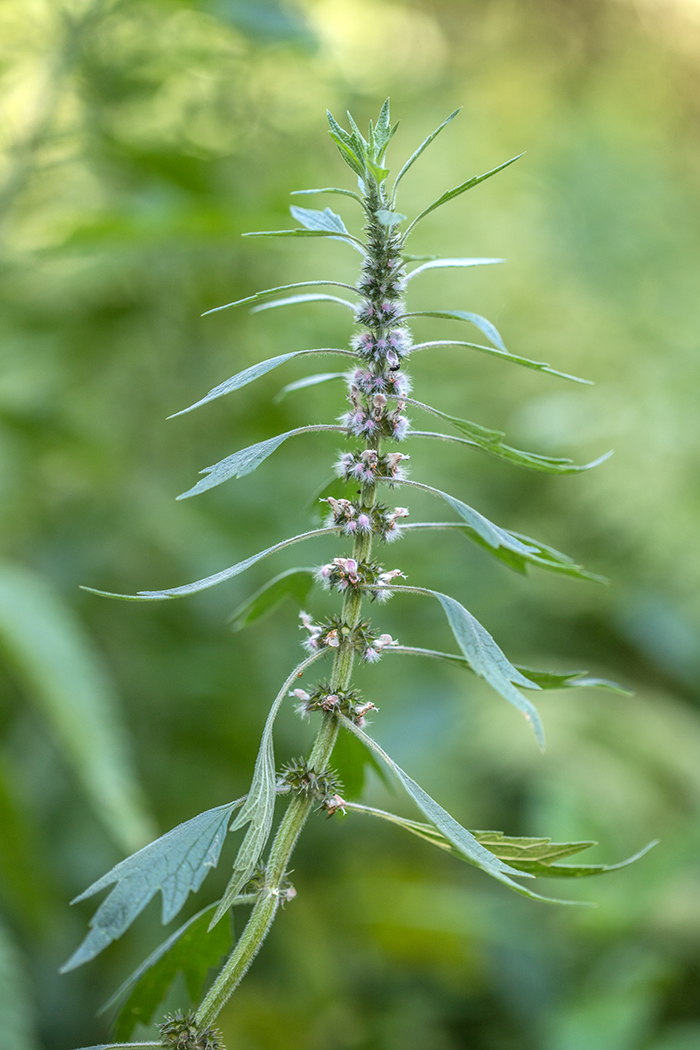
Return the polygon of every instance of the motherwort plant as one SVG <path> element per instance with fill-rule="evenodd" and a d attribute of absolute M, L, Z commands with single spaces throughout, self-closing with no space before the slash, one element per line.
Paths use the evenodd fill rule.
<path fill-rule="evenodd" d="M 355 287 L 332 280 L 300 282 L 264 291 L 227 306 L 253 304 L 253 311 L 317 300 L 338 302 L 352 311 L 357 329 L 348 348 L 297 349 L 247 368 L 211 391 L 184 413 L 235 391 L 294 358 L 322 353 L 347 359 L 347 372 L 313 375 L 291 385 L 294 389 L 341 377 L 347 385 L 347 408 L 339 422 L 305 425 L 238 451 L 203 471 L 204 478 L 179 498 L 189 498 L 255 469 L 284 442 L 301 433 L 332 430 L 344 438 L 335 473 L 352 486 L 327 497 L 328 518 L 325 526 L 288 539 L 206 579 L 168 590 L 139 592 L 132 600 L 164 600 L 192 594 L 235 577 L 264 558 L 301 541 L 334 534 L 339 554 L 316 572 L 316 582 L 342 598 L 337 615 L 319 622 L 302 612 L 306 655 L 290 673 L 271 705 L 248 794 L 196 816 L 117 865 L 76 899 L 81 900 L 113 887 L 92 918 L 88 935 L 65 965 L 66 972 L 91 959 L 122 934 L 159 890 L 164 924 L 171 921 L 217 863 L 227 831 L 246 828 L 225 893 L 174 932 L 120 988 L 112 1002 L 123 1003 L 115 1036 L 128 1039 L 136 1022 L 150 1022 L 176 972 L 183 970 L 193 1001 L 199 1000 L 209 970 L 230 950 L 230 908 L 248 905 L 249 919 L 196 1012 L 168 1018 L 160 1027 L 161 1044 L 189 1050 L 219 1046 L 212 1022 L 247 971 L 283 903 L 296 895 L 288 877 L 291 854 L 312 810 L 362 814 L 384 819 L 477 867 L 512 890 L 538 901 L 549 900 L 528 887 L 535 876 L 570 878 L 596 874 L 622 866 L 560 864 L 593 842 L 561 842 L 466 830 L 418 785 L 365 730 L 366 714 L 375 707 L 353 688 L 354 663 L 407 654 L 449 661 L 482 678 L 525 716 L 542 748 L 545 741 L 540 716 L 525 691 L 614 684 L 584 677 L 584 673 L 554 674 L 513 665 L 490 634 L 454 596 L 407 584 L 403 568 L 384 564 L 385 550 L 408 530 L 455 529 L 515 571 L 525 573 L 529 565 L 581 579 L 596 579 L 566 556 L 539 541 L 497 526 L 461 499 L 407 476 L 405 447 L 415 440 L 449 441 L 486 452 L 519 468 L 566 475 L 596 466 L 521 451 L 506 444 L 501 432 L 452 416 L 412 398 L 406 364 L 411 355 L 438 346 L 457 346 L 576 382 L 584 382 L 541 363 L 510 354 L 495 326 L 479 315 L 461 310 L 412 312 L 405 303 L 410 283 L 430 269 L 490 265 L 502 259 L 415 257 L 405 252 L 411 233 L 424 216 L 510 165 L 517 157 L 446 192 L 410 222 L 396 210 L 397 189 L 405 175 L 453 114 L 417 148 L 388 189 L 385 153 L 393 134 L 387 101 L 366 140 L 351 119 L 348 133 L 329 115 L 331 138 L 357 178 L 358 190 L 329 188 L 296 192 L 341 194 L 358 203 L 364 224 L 364 238 L 351 233 L 331 209 L 290 208 L 300 227 L 248 236 L 329 237 L 351 246 L 361 257 L 360 275 Z M 423 816 L 418 822 L 347 800 L 331 762 L 338 731 L 353 733 L 396 777 Z M 378 610 L 390 595 L 439 601 L 460 652 L 453 654 L 399 644 L 366 611 L 369 602 Z M 317 734 L 309 755 L 276 770 L 272 732 L 279 708 L 291 695 L 301 716 L 317 720 Z M 443 340 L 413 344 L 408 322 L 415 316 L 458 319 L 477 329 L 486 342 Z M 239 622 L 249 622 L 288 592 L 310 589 L 302 568 L 279 575 L 240 611 Z M 451 521 L 410 522 L 406 506 L 392 506 L 397 494 L 405 504 L 412 489 L 428 492 L 451 511 Z M 406 410 L 434 416 L 455 434 L 413 429 Z M 316 292 L 270 297 L 313 284 L 344 288 L 354 299 Z M 267 853 L 278 795 L 286 806 Z"/>

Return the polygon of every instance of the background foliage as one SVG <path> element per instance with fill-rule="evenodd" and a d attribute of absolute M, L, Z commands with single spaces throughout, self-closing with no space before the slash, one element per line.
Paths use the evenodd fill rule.
<path fill-rule="evenodd" d="M 455 668 L 384 661 L 376 671 L 376 735 L 468 826 L 600 841 L 596 857 L 613 860 L 658 835 L 663 844 L 637 866 L 581 888 L 600 908 L 561 911 L 519 900 L 386 827 L 315 818 L 296 855 L 295 899 L 221 1021 L 229 1045 L 248 1050 L 453 1050 L 690 1050 L 700 1045 L 700 870 L 698 450 L 699 8 L 690 0 L 309 0 L 299 4 L 230 0 L 1 0 L 0 9 L 1 146 L 0 623 L 2 694 L 0 700 L 0 1049 L 65 1048 L 104 1040 L 108 1023 L 94 1012 L 160 936 L 155 904 L 99 964 L 60 978 L 55 971 L 81 937 L 90 905 L 68 912 L 66 901 L 154 833 L 245 791 L 266 706 L 298 652 L 293 604 L 237 635 L 225 619 L 266 577 L 266 568 L 187 602 L 125 607 L 77 591 L 79 582 L 125 592 L 194 580 L 306 527 L 335 442 L 322 434 L 283 448 L 259 472 L 190 503 L 173 503 L 208 460 L 283 430 L 339 413 L 339 388 L 324 386 L 271 403 L 278 388 L 304 372 L 294 364 L 218 404 L 166 424 L 164 419 L 246 364 L 291 349 L 346 341 L 349 325 L 332 305 L 297 306 L 292 313 L 198 315 L 211 306 L 308 275 L 354 278 L 353 260 L 339 244 L 240 241 L 241 231 L 284 226 L 289 190 L 345 178 L 325 130 L 322 110 L 351 108 L 362 126 L 388 93 L 402 126 L 392 145 L 393 169 L 459 103 L 465 109 L 402 186 L 401 210 L 415 210 L 452 185 L 525 149 L 519 165 L 423 222 L 413 251 L 507 256 L 507 267 L 426 276 L 413 302 L 479 311 L 495 320 L 512 350 L 597 381 L 580 389 L 447 348 L 413 362 L 425 400 L 506 430 L 529 448 L 590 459 L 614 445 L 616 457 L 588 476 L 561 479 L 524 475 L 483 457 L 416 445 L 416 473 L 475 502 L 504 526 L 538 536 L 613 579 L 610 589 L 537 574 L 521 580 L 449 535 L 433 545 L 412 537 L 400 549 L 412 584 L 451 588 L 521 663 L 606 673 L 636 689 L 634 698 L 578 690 L 541 698 L 550 747 L 542 758 L 518 716 Z M 446 646 L 440 610 L 394 600 L 381 625 L 406 644 Z M 309 732 L 286 711 L 278 721 L 281 758 L 303 751 Z M 187 1002 L 184 980 L 170 993 L 172 1007 Z M 381 802 L 385 787 L 371 779 L 369 796 Z"/>

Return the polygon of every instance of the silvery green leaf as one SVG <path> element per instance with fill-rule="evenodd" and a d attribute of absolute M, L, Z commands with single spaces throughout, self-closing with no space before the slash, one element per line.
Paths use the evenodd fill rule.
<path fill-rule="evenodd" d="M 413 164 L 436 137 L 454 118 L 460 112 L 459 108 L 449 115 L 447 119 L 424 140 L 402 167 L 398 174 L 394 183 L 392 194 L 392 199 L 395 199 L 398 184 Z"/>
<path fill-rule="evenodd" d="M 589 677 L 587 671 L 555 672 L 539 670 L 518 664 L 512 665 L 528 679 L 528 685 L 521 688 L 533 689 L 554 690 L 582 687 L 601 688 L 629 696 L 633 695 L 631 691 L 608 679 L 593 677 Z M 408 646 L 395 645 L 386 649 L 386 653 L 395 653 L 433 658 L 457 665 L 468 671 L 473 671 L 470 663 L 464 656 L 440 652 L 435 650 Z"/>
<path fill-rule="evenodd" d="M 510 876 L 531 877 L 530 873 L 520 871 L 504 862 L 478 841 L 475 835 L 465 829 L 397 765 L 386 753 L 377 742 L 343 715 L 338 715 L 340 722 L 384 761 L 395 774 L 406 791 L 436 830 L 463 859 L 476 866 L 516 892 L 529 898 L 549 903 L 572 905 L 583 904 L 587 902 L 571 901 L 548 898 L 532 892 L 513 880 Z"/>
<path fill-rule="evenodd" d="M 403 222 L 407 217 L 400 213 L 383 209 L 381 209 L 375 212 L 375 216 L 382 225 L 388 228 L 391 228 Z"/>
<path fill-rule="evenodd" d="M 328 280 L 312 280 L 310 281 L 296 282 L 282 286 L 278 286 L 268 289 L 263 290 L 257 293 L 206 311 L 200 316 L 207 316 L 215 312 L 249 303 L 253 303 L 265 298 L 270 295 L 279 292 L 301 287 L 328 285 L 346 288 L 356 293 L 356 289 L 344 282 Z"/>
<path fill-rule="evenodd" d="M 162 923 L 167 924 L 178 914 L 190 893 L 198 890 L 209 872 L 218 862 L 231 815 L 244 802 L 242 798 L 202 813 L 182 824 L 120 863 L 71 902 L 83 901 L 115 883 L 114 887 L 89 922 L 90 930 L 86 938 L 60 970 L 65 973 L 92 959 L 123 933 L 160 890 L 162 898 Z"/>
<path fill-rule="evenodd" d="M 274 403 L 279 403 L 288 393 L 314 386 L 336 379 L 344 379 L 347 374 L 343 372 L 334 372 L 330 373 L 322 373 L 310 375 L 298 380 L 284 386 L 273 399 Z"/>
<path fill-rule="evenodd" d="M 490 448 L 500 446 L 505 435 L 502 431 L 491 429 L 475 423 L 452 416 L 412 398 L 402 397 L 401 400 L 406 404 L 416 407 L 449 423 L 483 447 Z"/>
<path fill-rule="evenodd" d="M 322 193 L 333 193 L 351 197 L 361 204 L 363 204 L 362 198 L 353 191 L 344 188 L 330 187 L 319 188 L 307 189 L 295 191 L 291 191 L 289 195 L 308 195 Z"/>
<path fill-rule="evenodd" d="M 294 238 L 305 237 L 327 237 L 348 243 L 364 256 L 365 252 L 362 242 L 349 233 L 343 235 L 335 234 L 327 230 L 319 229 L 294 229 L 290 230 L 258 231 L 247 231 L 241 236 L 250 237 L 290 237 Z"/>
<path fill-rule="evenodd" d="M 307 229 L 312 230 L 321 230 L 344 234 L 349 233 L 340 216 L 333 212 L 330 208 L 326 208 L 322 211 L 314 209 L 308 209 L 293 205 L 289 209 L 293 217 Z"/>
<path fill-rule="evenodd" d="M 423 272 L 433 269 L 470 267 L 474 266 L 504 263 L 506 260 L 502 258 L 485 258 L 481 257 L 469 258 L 447 258 L 443 259 L 427 256 L 411 256 L 404 254 L 404 259 L 417 261 L 422 258 L 426 258 L 429 260 L 408 273 L 405 279 L 407 283 L 416 276 Z"/>
<path fill-rule="evenodd" d="M 107 669 L 72 609 L 43 577 L 27 568 L 7 562 L 0 562 L 0 646 L 27 695 L 49 725 L 62 754 L 80 782 L 87 799 L 115 842 L 126 851 L 138 849 L 157 832 L 143 799 L 122 715 L 120 701 Z"/>
<path fill-rule="evenodd" d="M 189 490 L 177 497 L 178 500 L 189 498 L 215 487 L 232 478 L 240 478 L 252 472 L 282 444 L 291 437 L 304 433 L 327 431 L 346 433 L 346 428 L 337 425 L 320 424 L 299 427 L 236 452 L 215 464 L 199 472 L 207 476 Z"/>
<path fill-rule="evenodd" d="M 363 161 L 358 159 L 353 149 L 347 144 L 332 130 L 330 134 L 339 151 L 341 156 L 346 163 L 358 176 L 362 180 L 365 174 L 365 166 Z"/>
<path fill-rule="evenodd" d="M 238 631 L 271 613 L 288 597 L 295 599 L 299 606 L 303 606 L 312 587 L 315 572 L 315 568 L 292 568 L 276 576 L 261 588 L 250 598 L 236 609 L 229 619 L 233 631 Z"/>
<path fill-rule="evenodd" d="M 251 314 L 282 306 L 320 301 L 326 301 L 335 302 L 345 306 L 354 313 L 356 309 L 355 304 L 341 297 L 320 293 L 305 293 L 270 301 L 253 306 L 250 310 Z"/>
<path fill-rule="evenodd" d="M 454 319 L 468 321 L 476 327 L 499 349 L 504 353 L 508 352 L 500 334 L 494 325 L 485 318 L 478 314 L 465 311 L 419 311 L 407 314 L 406 317 L 427 317 L 447 319 Z"/>
<path fill-rule="evenodd" d="M 273 739 L 273 728 L 278 711 L 290 688 L 309 666 L 325 654 L 324 650 L 315 653 L 297 666 L 285 682 L 274 700 L 264 727 L 251 785 L 244 805 L 231 826 L 232 831 L 249 825 L 234 862 L 232 876 L 211 922 L 210 929 L 224 916 L 253 874 L 258 865 L 271 831 L 277 792 Z"/>
<path fill-rule="evenodd" d="M 453 340 L 439 340 L 416 344 L 411 348 L 411 353 L 429 348 L 447 346 L 465 346 L 486 354 L 500 358 L 506 361 L 585 385 L 593 385 L 591 381 L 554 369 L 547 364 L 522 357 L 496 348 L 470 342 Z"/>
<path fill-rule="evenodd" d="M 436 209 L 443 204 L 467 191 L 499 172 L 513 163 L 523 155 L 522 153 L 481 175 L 474 177 L 466 181 L 455 188 L 445 193 L 419 214 L 413 221 L 404 234 L 404 241 L 418 222 L 424 217 Z"/>
<path fill-rule="evenodd" d="M 131 595 L 108 592 L 84 586 L 82 589 L 101 596 L 133 601 L 143 601 L 164 600 L 187 596 L 209 588 L 237 576 L 261 560 L 289 546 L 306 539 L 338 532 L 334 527 L 325 527 L 289 538 L 222 571 L 192 583 L 169 589 L 152 591 L 141 591 L 135 595 Z"/>

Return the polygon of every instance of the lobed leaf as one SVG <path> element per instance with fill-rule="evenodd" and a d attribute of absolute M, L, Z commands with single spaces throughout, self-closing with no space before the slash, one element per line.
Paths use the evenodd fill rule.
<path fill-rule="evenodd" d="M 347 428 L 337 425 L 320 424 L 299 427 L 238 451 L 215 464 L 199 472 L 207 476 L 189 490 L 179 495 L 178 500 L 186 499 L 215 487 L 232 478 L 242 477 L 252 472 L 282 444 L 291 437 L 304 433 L 327 431 L 347 433 Z"/>
<path fill-rule="evenodd" d="M 134 595 L 130 595 L 107 592 L 88 587 L 82 587 L 82 589 L 101 596 L 133 601 L 142 601 L 165 600 L 190 595 L 209 588 L 234 577 L 240 574 L 264 558 L 276 552 L 305 539 L 337 532 L 336 527 L 325 527 L 289 538 L 220 572 L 189 584 L 166 590 L 150 591 L 142 591 Z"/>
<path fill-rule="evenodd" d="M 401 180 L 411 167 L 424 151 L 444 128 L 457 116 L 460 111 L 461 107 L 448 116 L 449 117 L 429 135 L 428 135 L 405 163 L 399 172 L 395 180 L 392 192 L 392 202 L 396 197 L 397 187 Z"/>
<path fill-rule="evenodd" d="M 241 798 L 202 813 L 177 827 L 120 863 L 72 901 L 77 903 L 90 897 L 111 885 L 116 884 L 89 922 L 90 932 L 59 972 L 65 973 L 92 959 L 111 943 L 123 934 L 159 890 L 162 897 L 162 923 L 167 924 L 178 914 L 190 893 L 198 890 L 209 872 L 218 862 L 231 814 L 246 801 Z"/>
<path fill-rule="evenodd" d="M 445 203 L 453 199 L 499 172 L 513 163 L 525 154 L 521 153 L 482 175 L 471 178 L 453 189 L 445 193 L 424 210 L 415 218 L 406 231 L 403 238 L 404 242 L 417 223 L 424 217 Z"/>
<path fill-rule="evenodd" d="M 345 306 L 354 313 L 356 309 L 355 304 L 341 297 L 320 293 L 308 293 L 288 297 L 259 304 L 251 308 L 250 312 L 255 313 L 274 308 L 287 305 L 320 301 L 326 301 L 335 302 Z"/>
<path fill-rule="evenodd" d="M 511 363 L 536 370 L 575 382 L 587 385 L 593 385 L 591 381 L 554 369 L 547 364 L 522 357 L 503 350 L 469 342 L 452 340 L 440 340 L 415 344 L 411 349 L 411 353 L 429 348 L 441 346 L 465 346 L 490 355 L 498 357 Z"/>
<path fill-rule="evenodd" d="M 301 608 L 304 604 L 312 587 L 315 572 L 315 568 L 292 568 L 276 576 L 261 588 L 250 598 L 236 609 L 229 619 L 232 631 L 238 631 L 271 613 L 288 597 L 295 599 Z"/>

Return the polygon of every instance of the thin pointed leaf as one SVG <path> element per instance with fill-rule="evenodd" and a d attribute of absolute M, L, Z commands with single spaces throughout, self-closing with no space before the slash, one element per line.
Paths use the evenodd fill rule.
<path fill-rule="evenodd" d="M 429 261 L 409 272 L 405 278 L 406 282 L 423 272 L 433 269 L 470 267 L 474 266 L 504 263 L 507 261 L 502 258 L 485 258 L 481 257 L 469 258 L 450 258 L 440 259 L 433 257 L 421 257 L 404 255 L 405 260 L 424 258 L 428 258 Z"/>
<path fill-rule="evenodd" d="M 355 288 L 347 283 L 329 280 L 309 280 L 311 281 L 296 282 L 282 286 L 278 286 L 268 289 L 263 290 L 250 296 L 211 309 L 204 312 L 201 316 L 207 316 L 210 314 L 249 303 L 253 303 L 265 298 L 270 295 L 279 292 L 301 287 L 327 285 L 344 288 L 356 292 Z"/>
<path fill-rule="evenodd" d="M 346 433 L 346 428 L 338 425 L 320 424 L 300 427 L 240 450 L 215 464 L 200 471 L 205 477 L 189 490 L 176 497 L 180 500 L 192 497 L 219 485 L 232 478 L 240 478 L 252 472 L 282 444 L 291 437 L 304 433 L 326 431 Z"/>
<path fill-rule="evenodd" d="M 345 188 L 329 187 L 317 188 L 294 191 L 290 191 L 290 195 L 307 195 L 323 193 L 333 193 L 348 196 L 354 199 L 364 206 L 362 198 L 356 193 Z"/>
<path fill-rule="evenodd" d="M 293 351 L 253 365 L 237 374 L 213 388 L 202 398 L 186 408 L 167 417 L 171 419 L 186 414 L 218 398 L 241 388 L 280 366 L 287 361 L 300 356 L 325 353 L 356 357 L 354 353 L 340 349 L 332 348 L 320 348 L 316 349 Z"/>
<path fill-rule="evenodd" d="M 81 784 L 87 799 L 115 842 L 128 853 L 139 848 L 157 833 L 142 796 L 116 691 L 108 671 L 72 609 L 42 576 L 11 562 L 0 562 L 0 646 L 30 699 L 48 723 L 64 756 Z"/>
<path fill-rule="evenodd" d="M 346 373 L 342 372 L 335 372 L 331 373 L 322 373 L 310 375 L 298 380 L 284 386 L 273 399 L 273 403 L 279 403 L 288 393 L 314 386 L 333 380 L 346 378 Z"/>
<path fill-rule="evenodd" d="M 248 828 L 234 862 L 232 876 L 210 924 L 210 929 L 214 927 L 226 913 L 255 871 L 270 834 L 274 813 L 277 780 L 276 775 L 273 742 L 273 728 L 278 711 L 290 688 L 309 666 L 324 655 L 326 651 L 322 650 L 309 657 L 297 666 L 285 682 L 274 700 L 265 724 L 250 789 L 244 805 L 231 826 L 232 832 L 248 824 Z"/>
<path fill-rule="evenodd" d="M 409 405 L 416 407 L 449 423 L 461 432 L 465 434 L 475 442 L 489 451 L 500 446 L 505 436 L 504 432 L 496 430 L 450 415 L 412 398 L 401 397 L 400 400 Z"/>
<path fill-rule="evenodd" d="M 585 379 L 554 369 L 547 364 L 529 359 L 492 347 L 465 341 L 449 340 L 436 340 L 413 345 L 410 353 L 433 347 L 450 346 L 465 346 L 502 359 L 512 363 L 585 385 L 593 385 L 592 381 Z"/>
<path fill-rule="evenodd" d="M 521 153 L 482 175 L 474 177 L 445 193 L 419 214 L 413 221 L 404 234 L 404 242 L 417 223 L 423 218 L 443 204 L 451 200 L 474 187 L 512 164 L 525 154 Z"/>
<path fill-rule="evenodd" d="M 169 589 L 150 591 L 141 591 L 134 595 L 114 593 L 83 586 L 82 589 L 101 596 L 132 601 L 148 601 L 172 599 L 190 595 L 224 582 L 240 574 L 264 558 L 300 541 L 318 536 L 327 535 L 337 532 L 336 527 L 324 527 L 291 537 L 220 572 L 192 583 Z"/>
<path fill-rule="evenodd" d="M 343 715 L 338 715 L 340 722 L 383 760 L 396 775 L 409 795 L 437 831 L 444 837 L 463 859 L 479 868 L 516 892 L 529 898 L 543 902 L 567 905 L 580 905 L 588 902 L 560 900 L 536 894 L 513 880 L 510 876 L 531 877 L 529 873 L 521 872 L 501 861 L 455 820 L 393 761 L 374 739 L 370 737 Z"/>
<path fill-rule="evenodd" d="M 209 872 L 218 862 L 230 819 L 235 809 L 245 802 L 242 798 L 202 813 L 182 824 L 120 863 L 71 902 L 83 901 L 116 882 L 114 888 L 89 921 L 90 933 L 60 970 L 65 973 L 92 959 L 124 932 L 159 891 L 162 897 L 162 923 L 167 924 L 178 914 L 190 893 L 198 890 Z"/>
<path fill-rule="evenodd" d="M 282 306 L 320 301 L 326 301 L 338 303 L 348 308 L 354 313 L 356 309 L 355 304 L 341 297 L 320 293 L 305 293 L 270 301 L 254 306 L 250 309 L 250 313 L 256 313 Z"/>
<path fill-rule="evenodd" d="M 472 324 L 480 330 L 498 349 L 507 354 L 507 350 L 500 334 L 494 325 L 487 319 L 478 314 L 465 311 L 419 311 L 406 314 L 405 317 L 426 317 L 463 320 Z"/>
<path fill-rule="evenodd" d="M 273 612 L 286 598 L 290 597 L 296 600 L 300 607 L 304 605 L 312 586 L 315 572 L 315 568 L 292 568 L 275 577 L 262 587 L 250 598 L 236 609 L 229 619 L 233 631 L 238 631 Z"/>
<path fill-rule="evenodd" d="M 575 878 L 595 876 L 624 868 L 635 862 L 657 845 L 659 840 L 653 840 L 635 854 L 620 862 L 613 864 L 563 865 L 532 862 L 527 866 L 527 870 L 537 876 L 549 878 Z"/>
<path fill-rule="evenodd" d="M 223 955 L 229 950 L 232 938 L 230 926 L 222 923 L 215 932 L 208 932 L 208 915 L 216 905 L 209 905 L 187 921 L 158 947 L 147 958 L 125 981 L 100 1011 L 104 1012 L 128 995 L 121 1008 L 115 1026 L 115 1036 L 120 1040 L 128 1040 L 137 1024 L 149 1025 L 159 1005 L 163 1002 L 174 979 L 179 973 L 183 973 L 189 996 L 193 1002 L 198 1002 L 210 968 L 218 966 Z"/>
<path fill-rule="evenodd" d="M 427 137 L 408 159 L 399 172 L 394 183 L 392 194 L 392 199 L 395 199 L 397 188 L 401 180 L 418 158 L 437 136 L 457 115 L 460 111 L 461 107 L 448 116 L 446 120 Z"/>
<path fill-rule="evenodd" d="M 289 209 L 293 217 L 307 229 L 328 231 L 335 233 L 347 234 L 348 232 L 340 216 L 329 208 L 323 210 L 309 209 L 293 205 Z"/>
<path fill-rule="evenodd" d="M 364 256 L 365 252 L 362 242 L 349 233 L 345 235 L 334 234 L 326 230 L 294 229 L 290 230 L 258 231 L 247 231 L 241 236 L 250 237 L 290 237 L 294 238 L 305 237 L 326 237 L 345 242 L 349 244 Z"/>

